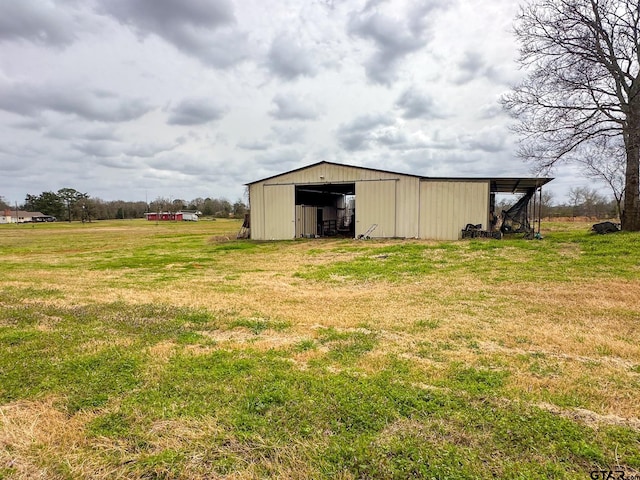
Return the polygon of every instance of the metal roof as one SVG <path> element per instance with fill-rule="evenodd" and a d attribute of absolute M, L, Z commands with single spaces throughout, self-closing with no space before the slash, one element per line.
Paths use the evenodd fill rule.
<path fill-rule="evenodd" d="M 493 193 L 518 194 L 525 193 L 532 188 L 539 188 L 551 181 L 554 178 L 542 177 L 538 178 L 534 177 L 429 177 L 386 170 L 335 163 L 335 162 L 321 161 L 316 163 L 251 182 L 246 184 L 247 186 L 275 178 L 283 175 L 292 173 L 323 164 L 333 165 L 372 171 L 415 177 L 421 180 L 450 181 L 490 181 L 490 191 Z"/>
<path fill-rule="evenodd" d="M 500 193 L 510 193 L 508 194 L 525 193 L 532 188 L 536 189 L 541 187 L 554 179 L 552 178 L 503 178 L 500 177 L 496 178 L 490 178 L 490 184 L 491 192 Z"/>

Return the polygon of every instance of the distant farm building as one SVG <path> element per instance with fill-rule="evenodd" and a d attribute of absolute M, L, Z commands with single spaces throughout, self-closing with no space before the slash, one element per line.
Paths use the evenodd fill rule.
<path fill-rule="evenodd" d="M 198 212 L 184 211 L 180 211 L 178 212 L 155 212 L 145 213 L 145 218 L 149 221 L 199 221 Z"/>
<path fill-rule="evenodd" d="M 341 235 L 359 238 L 415 238 L 445 240 L 455 240 L 460 238 L 465 227 L 469 225 L 488 231 L 495 227 L 495 195 L 503 193 L 529 195 L 532 199 L 551 178 L 433 178 L 368 168 L 349 166 L 325 161 L 253 182 L 248 184 L 251 217 L 250 226 L 250 238 L 257 240 L 271 240 Z"/>
<path fill-rule="evenodd" d="M 0 213 L 0 224 L 19 223 L 31 223 L 52 222 L 56 221 L 56 217 L 50 215 L 46 215 L 40 212 L 31 212 L 19 210 L 11 210 L 7 209 Z"/>

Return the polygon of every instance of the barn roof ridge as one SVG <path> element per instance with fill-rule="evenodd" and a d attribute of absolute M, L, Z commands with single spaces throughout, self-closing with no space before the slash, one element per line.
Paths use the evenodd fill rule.
<path fill-rule="evenodd" d="M 491 190 L 500 193 L 521 193 L 530 188 L 539 188 L 554 179 L 551 177 L 515 177 L 511 176 L 505 177 L 486 176 L 482 177 L 433 177 L 367 167 L 337 163 L 323 160 L 318 162 L 280 173 L 245 184 L 247 186 L 266 181 L 281 176 L 301 171 L 324 164 L 329 165 L 352 168 L 397 175 L 419 178 L 420 180 L 461 181 L 489 181 L 491 184 Z"/>

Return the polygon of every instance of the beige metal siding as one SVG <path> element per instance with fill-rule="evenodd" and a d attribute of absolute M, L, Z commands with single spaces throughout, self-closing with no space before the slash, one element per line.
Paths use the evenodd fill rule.
<path fill-rule="evenodd" d="M 482 224 L 483 228 L 488 228 L 489 202 L 489 181 L 436 181 L 426 180 L 421 182 L 420 191 L 420 238 L 443 240 L 456 240 L 460 238 L 460 232 L 468 223 L 477 224 Z"/>
<path fill-rule="evenodd" d="M 262 239 L 268 240 L 291 239 L 295 237 L 295 211 L 294 207 L 295 195 L 293 185 L 286 185 L 272 186 L 264 185 L 264 206 L 263 210 L 264 222 L 264 227 Z"/>
<path fill-rule="evenodd" d="M 363 210 L 365 217 L 360 223 L 362 230 L 356 234 L 364 233 L 370 224 L 365 226 L 361 224 L 383 216 L 382 224 L 378 221 L 371 222 L 380 224 L 374 236 L 395 237 L 393 236 L 413 237 L 418 236 L 418 213 L 419 179 L 414 176 L 333 164 L 321 164 L 285 174 L 251 185 L 251 190 L 264 188 L 265 196 L 268 189 L 278 185 L 282 186 L 305 185 L 315 185 L 337 183 L 356 183 L 356 192 L 364 191 L 364 198 L 356 194 L 356 211 L 359 205 Z M 261 216 L 261 221 L 255 220 L 258 230 L 254 233 L 252 224 L 252 239 L 270 239 L 269 222 L 267 212 L 271 210 L 265 197 L 263 209 L 254 209 L 252 200 L 252 223 L 257 216 Z M 323 212 L 326 219 L 334 218 L 335 214 L 329 216 L 330 212 Z M 294 225 L 294 230 L 292 235 L 296 235 L 301 227 Z M 293 212 L 295 225 L 297 215 Z M 362 186 L 369 183 L 376 186 Z M 380 184 L 389 184 L 381 188 Z M 369 201 L 374 203 L 367 207 Z M 402 210 L 402 215 L 397 214 Z"/>
<path fill-rule="evenodd" d="M 264 240 L 264 188 L 262 183 L 258 183 L 250 186 L 249 189 L 250 215 L 250 239 Z"/>
<path fill-rule="evenodd" d="M 365 170 L 361 168 L 330 164 L 321 164 L 301 170 L 283 174 L 273 178 L 264 181 L 266 185 L 297 183 L 295 184 L 317 184 L 340 183 L 351 183 L 359 181 L 365 181 L 385 179 L 397 179 L 401 177 L 412 178 L 410 176 L 373 170 Z"/>
<path fill-rule="evenodd" d="M 397 183 L 396 194 L 396 199 L 397 203 L 396 208 L 397 213 L 396 222 L 396 236 L 407 238 L 415 238 L 419 236 L 419 201 L 420 183 L 419 178 L 403 176 Z"/>
<path fill-rule="evenodd" d="M 377 223 L 379 227 L 372 233 L 373 237 L 416 237 L 434 239 L 458 239 L 462 228 L 468 223 L 481 224 L 486 228 L 488 223 L 489 181 L 482 181 L 447 179 L 421 179 L 414 176 L 333 164 L 320 164 L 296 171 L 287 173 L 250 185 L 251 219 L 251 239 L 290 239 L 304 231 L 314 229 L 315 225 L 301 225 L 295 204 L 295 185 L 313 185 L 337 183 L 354 183 L 356 187 L 356 235 L 364 233 L 372 224 Z M 328 210 L 322 213 L 325 219 L 333 218 Z"/>
<path fill-rule="evenodd" d="M 355 206 L 356 230 L 355 228 L 356 237 L 364 233 L 374 224 L 378 225 L 374 231 L 369 235 L 372 237 L 396 237 L 396 193 L 397 181 L 393 180 L 378 181 L 360 182 L 356 183 L 356 200 Z"/>

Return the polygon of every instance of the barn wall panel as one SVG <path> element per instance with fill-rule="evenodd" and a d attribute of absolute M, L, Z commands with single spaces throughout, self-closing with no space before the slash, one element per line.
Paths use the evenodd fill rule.
<path fill-rule="evenodd" d="M 258 240 L 264 240 L 264 187 L 262 182 L 257 184 L 254 184 L 249 187 L 250 219 L 250 238 Z"/>
<path fill-rule="evenodd" d="M 356 183 L 356 196 L 355 211 L 356 227 L 355 229 L 356 237 L 364 233 L 374 224 L 378 225 L 374 231 L 369 235 L 372 237 L 396 237 L 396 196 L 397 180 L 390 180 L 360 182 Z"/>
<path fill-rule="evenodd" d="M 352 183 L 360 181 L 368 181 L 409 179 L 420 180 L 417 176 L 374 170 L 370 170 L 340 165 L 318 165 L 300 171 L 287 173 L 263 181 L 266 185 L 287 184 L 293 183 L 298 184 L 311 184 Z"/>
<path fill-rule="evenodd" d="M 384 179 L 396 179 L 405 175 L 373 170 L 367 170 L 359 168 L 340 165 L 326 164 L 314 166 L 298 171 L 283 174 L 265 181 L 266 185 L 291 183 L 306 184 L 343 183 L 351 182 L 377 180 Z"/>
<path fill-rule="evenodd" d="M 267 240 L 292 239 L 295 235 L 295 207 L 294 202 L 295 200 L 294 185 L 284 185 L 272 186 L 264 185 L 264 225 L 263 234 L 261 239 Z"/>
<path fill-rule="evenodd" d="M 459 239 L 461 230 L 469 223 L 476 224 L 482 224 L 483 228 L 488 228 L 489 206 L 489 181 L 444 181 L 422 180 L 420 187 L 420 214 L 419 219 L 420 229 L 419 236 L 426 239 L 449 240 Z"/>
<path fill-rule="evenodd" d="M 420 183 L 419 178 L 406 176 L 400 178 L 397 184 L 396 193 L 396 236 L 407 238 L 415 238 L 419 236 L 419 203 Z"/>

